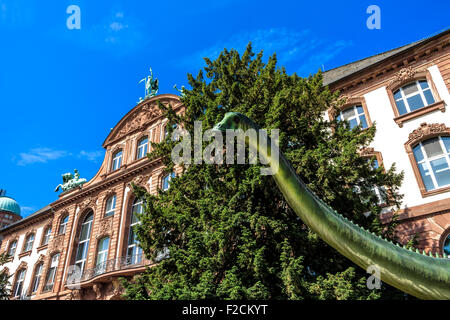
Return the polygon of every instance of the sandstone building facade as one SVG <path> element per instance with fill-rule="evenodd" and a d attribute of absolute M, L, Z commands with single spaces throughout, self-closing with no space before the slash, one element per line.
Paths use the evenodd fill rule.
<path fill-rule="evenodd" d="M 142 202 L 134 197 L 130 187 L 131 182 L 142 186 L 152 193 L 156 193 L 158 188 L 168 188 L 172 174 L 164 174 L 161 161 L 146 159 L 145 154 L 150 151 L 152 142 L 160 142 L 165 136 L 166 121 L 156 103 L 170 104 L 178 112 L 184 111 L 178 95 L 164 94 L 142 101 L 122 118 L 104 141 L 105 158 L 97 174 L 80 188 L 62 193 L 55 202 L 23 219 L 12 223 L 0 230 L 1 243 L 0 252 L 8 252 L 15 258 L 5 266 L 12 276 L 12 299 L 120 299 L 119 277 L 134 275 L 153 263 L 145 259 L 135 237 L 132 227 L 137 221 L 132 213 L 142 211 Z M 376 122 L 377 134 L 371 146 L 362 152 L 367 156 L 376 156 L 378 164 L 389 167 L 394 163 L 406 174 L 400 193 L 405 195 L 400 213 L 399 239 L 405 243 L 414 235 L 418 235 L 419 247 L 428 251 L 450 254 L 450 93 L 450 31 L 445 31 L 433 37 L 337 68 L 324 73 L 324 84 L 348 98 L 339 115 L 328 113 L 327 117 L 338 117 L 348 120 L 351 126 L 369 127 Z M 72 287 L 73 266 L 77 266 L 81 279 L 79 287 Z M 383 217 L 388 220 L 392 214 L 391 208 L 384 207 Z"/>
<path fill-rule="evenodd" d="M 142 213 L 142 201 L 135 198 L 131 188 L 131 183 L 142 186 L 152 193 L 156 193 L 158 188 L 168 188 L 172 174 L 164 174 L 161 161 L 147 159 L 146 154 L 151 151 L 151 142 L 160 142 L 165 134 L 166 121 L 156 102 L 169 105 L 177 112 L 182 112 L 183 108 L 178 96 L 167 94 L 144 100 L 127 113 L 111 131 L 103 145 L 106 151 L 104 160 L 97 174 L 81 187 L 62 193 L 57 201 L 27 217 L 0 230 L 3 240 L 0 252 L 8 251 L 15 259 L 5 266 L 12 276 L 12 297 L 18 299 L 22 298 L 41 299 L 116 299 L 120 297 L 118 278 L 141 272 L 152 263 L 144 258 L 132 227 L 137 221 L 133 213 Z M 77 271 L 81 276 L 79 287 L 73 284 Z"/>

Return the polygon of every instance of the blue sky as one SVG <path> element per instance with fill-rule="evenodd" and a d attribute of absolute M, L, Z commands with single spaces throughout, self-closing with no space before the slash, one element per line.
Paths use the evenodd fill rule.
<path fill-rule="evenodd" d="M 101 164 L 103 156 L 102 144 L 111 128 L 132 108 L 144 93 L 143 85 L 137 82 L 146 75 L 150 65 L 159 80 L 161 93 L 175 93 L 173 85 L 186 85 L 187 73 L 197 73 L 204 64 L 202 57 L 215 58 L 224 47 L 237 49 L 242 52 L 248 41 L 252 41 L 257 51 L 263 49 L 266 55 L 277 52 L 280 65 L 284 65 L 288 72 L 306 76 L 322 67 L 326 70 L 421 39 L 449 27 L 450 1 L 396 1 L 234 1 L 94 1 L 0 0 L 0 95 L 1 127 L 0 188 L 7 189 L 7 194 L 18 201 L 25 216 L 56 200 L 55 186 L 61 182 L 61 174 L 78 169 L 83 177 L 89 179 L 94 176 Z M 367 7 L 374 4 L 381 8 L 381 30 L 370 30 L 366 27 Z M 78 5 L 81 10 L 81 30 L 69 30 L 66 25 L 68 5 Z"/>

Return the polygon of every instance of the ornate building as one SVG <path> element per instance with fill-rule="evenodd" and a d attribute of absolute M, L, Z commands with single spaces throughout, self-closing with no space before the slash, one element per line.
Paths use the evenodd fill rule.
<path fill-rule="evenodd" d="M 165 136 L 166 121 L 156 103 L 170 104 L 178 113 L 184 110 L 178 96 L 166 94 L 156 96 L 157 83 L 150 77 L 146 82 L 146 98 L 123 117 L 104 141 L 105 158 L 97 174 L 88 182 L 68 174 L 62 187 L 64 191 L 55 202 L 25 218 L 0 229 L 2 241 L 0 252 L 8 252 L 15 258 L 5 266 L 12 276 L 12 298 L 51 299 L 116 299 L 120 297 L 119 277 L 137 274 L 153 263 L 143 256 L 132 227 L 138 222 L 133 213 L 142 211 L 142 202 L 134 197 L 130 187 L 131 182 L 142 186 L 152 193 L 156 193 L 158 188 L 168 188 L 172 174 L 164 175 L 161 161 L 148 159 L 145 155 L 151 150 L 152 142 L 160 142 Z M 325 72 L 324 83 L 348 98 L 339 115 L 330 114 L 325 116 L 349 120 L 350 127 L 360 125 L 365 128 L 377 123 L 377 133 L 371 147 L 363 151 L 364 156 L 376 156 L 377 165 L 389 167 L 394 163 L 406 174 L 400 192 L 405 195 L 400 213 L 399 239 L 405 243 L 414 235 L 418 235 L 419 247 L 428 251 L 450 254 L 450 114 L 448 107 L 450 100 L 450 32 L 446 31 L 435 36 Z M 387 220 L 392 216 L 392 208 L 384 207 L 382 217 Z M 79 286 L 73 281 L 80 278 Z"/>
<path fill-rule="evenodd" d="M 159 142 L 164 138 L 166 122 L 157 104 L 158 101 L 165 105 L 170 104 L 177 113 L 182 112 L 183 108 L 178 96 L 167 94 L 149 98 L 142 101 L 122 118 L 109 134 L 103 144 L 106 151 L 104 160 L 97 174 L 89 181 L 60 194 L 59 199 L 35 213 L 2 229 L 1 234 L 4 240 L 1 247 L 0 252 L 8 251 L 15 259 L 5 266 L 12 274 L 12 298 L 53 299 L 116 299 L 120 297 L 118 278 L 141 272 L 152 262 L 146 260 L 139 247 L 132 226 L 138 222 L 133 213 L 142 212 L 142 201 L 135 198 L 131 190 L 131 182 L 145 188 L 152 193 L 156 193 L 158 188 L 167 188 L 172 175 L 163 175 L 161 160 L 148 160 L 146 154 L 151 151 L 151 142 Z"/>
<path fill-rule="evenodd" d="M 328 71 L 324 73 L 324 84 L 329 86 L 331 90 L 339 90 L 341 94 L 347 98 L 347 103 L 343 106 L 340 114 L 335 116 L 348 120 L 351 127 L 360 124 L 364 129 L 376 122 L 377 133 L 370 147 L 364 151 L 367 156 L 376 155 L 378 165 L 384 165 L 388 168 L 395 163 L 398 171 L 404 171 L 404 178 L 400 192 L 404 196 L 399 218 L 398 236 L 404 243 L 416 235 L 420 249 L 437 253 L 450 255 L 450 111 L 448 110 L 450 102 L 450 29 L 432 37 Z M 383 217 L 387 222 L 392 216 L 391 208 L 385 208 Z"/>

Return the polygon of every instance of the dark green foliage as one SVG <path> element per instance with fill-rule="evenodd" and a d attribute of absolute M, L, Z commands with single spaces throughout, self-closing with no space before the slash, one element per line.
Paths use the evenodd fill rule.
<path fill-rule="evenodd" d="M 368 290 L 365 284 L 369 275 L 326 244 L 301 221 L 287 205 L 272 177 L 259 175 L 259 165 L 209 165 L 185 165 L 184 173 L 172 181 L 170 189 L 155 196 L 135 187 L 136 194 L 146 198 L 147 207 L 137 230 L 144 251 L 148 257 L 154 259 L 168 246 L 171 256 L 128 282 L 124 281 L 125 297 L 135 299 L 371 299 L 387 297 L 403 297 L 402 293 L 383 285 L 381 290 Z M 397 206 L 401 199 L 398 191 L 403 175 L 395 173 L 395 168 L 373 169 L 371 162 L 359 155 L 357 151 L 371 143 L 375 133 L 375 126 L 363 131 L 358 128 L 349 130 L 343 122 L 325 121 L 324 114 L 330 108 L 336 110 L 344 102 L 322 85 L 322 73 L 305 78 L 287 74 L 283 68 L 277 68 L 275 54 L 263 63 L 262 53 L 255 55 L 249 45 L 241 57 L 235 50 L 224 50 L 215 62 L 205 58 L 207 66 L 195 76 L 187 75 L 191 88 L 182 99 L 187 109 L 184 117 L 177 117 L 171 108 L 165 109 L 171 124 L 180 123 L 192 134 L 194 120 L 202 121 L 204 130 L 209 129 L 229 111 L 241 112 L 266 129 L 280 129 L 280 147 L 300 176 L 317 195 L 339 212 L 367 229 L 391 237 L 390 228 L 380 224 L 378 199 L 372 188 L 375 184 L 389 189 L 388 205 Z M 175 143 L 167 139 L 149 156 L 162 157 L 169 171 L 174 167 L 169 155 Z M 373 213 L 366 218 L 365 212 Z"/>
<path fill-rule="evenodd" d="M 10 295 L 9 284 L 9 278 L 12 276 L 8 274 L 7 270 L 3 269 L 0 272 L 0 300 L 9 300 Z M 7 253 L 4 253 L 0 254 L 0 267 L 7 263 L 11 260 Z"/>

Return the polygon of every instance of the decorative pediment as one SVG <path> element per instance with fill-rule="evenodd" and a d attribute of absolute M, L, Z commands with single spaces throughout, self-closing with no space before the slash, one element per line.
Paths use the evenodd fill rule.
<path fill-rule="evenodd" d="M 416 143 L 429 137 L 431 138 L 432 137 L 448 131 L 446 126 L 444 123 L 440 124 L 434 123 L 432 124 L 422 123 L 419 128 L 413 131 L 409 134 L 409 139 L 407 143 L 408 145 L 412 145 Z"/>
<path fill-rule="evenodd" d="M 88 207 L 89 206 L 95 206 L 97 199 L 96 197 L 89 197 L 87 198 L 78 204 L 79 209 L 82 210 Z"/>
<path fill-rule="evenodd" d="M 43 263 L 45 260 L 45 255 L 41 254 L 40 254 L 38 259 L 37 260 L 35 264 L 38 265 L 36 264 Z"/>
<path fill-rule="evenodd" d="M 170 94 L 164 94 L 145 100 L 133 109 L 126 115 L 122 119 L 111 132 L 106 139 L 103 145 L 105 147 L 111 143 L 120 139 L 138 130 L 142 130 L 153 121 L 157 118 L 162 115 L 162 112 L 158 105 L 158 101 L 165 105 L 171 104 L 173 108 L 181 103 L 178 96 Z"/>
<path fill-rule="evenodd" d="M 104 197 L 107 198 L 108 198 L 116 193 L 116 192 L 114 188 L 110 188 L 105 192 Z"/>
<path fill-rule="evenodd" d="M 426 71 L 426 69 L 425 68 L 415 69 L 410 66 L 401 69 L 397 72 L 394 74 L 393 78 L 389 81 L 388 86 L 389 87 L 394 86 L 397 84 L 399 84 L 407 82 L 408 80 L 412 80 L 419 75 L 424 75 Z"/>
<path fill-rule="evenodd" d="M 21 262 L 17 268 L 17 270 L 24 269 L 28 268 L 27 267 L 27 262 L 23 261 L 21 261 Z"/>
<path fill-rule="evenodd" d="M 148 184 L 147 182 L 149 181 L 150 177 L 149 175 L 140 175 L 136 177 L 133 180 L 128 183 L 128 185 L 131 189 L 131 184 L 133 183 L 134 185 L 142 187 L 146 189 L 148 189 Z"/>

